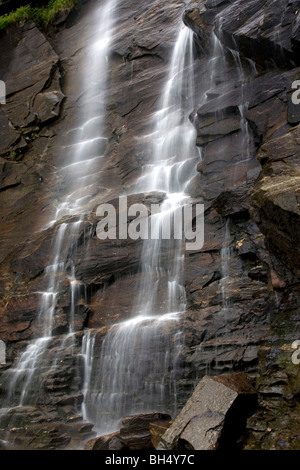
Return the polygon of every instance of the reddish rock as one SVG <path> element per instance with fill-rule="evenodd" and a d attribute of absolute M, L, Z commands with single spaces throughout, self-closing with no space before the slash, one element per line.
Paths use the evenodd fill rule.
<path fill-rule="evenodd" d="M 125 444 L 128 449 L 133 450 L 141 450 L 151 448 L 153 447 L 151 436 L 150 427 L 151 423 L 159 422 L 164 421 L 168 422 L 172 419 L 168 414 L 162 413 L 156 413 L 148 413 L 126 417 L 122 421 L 120 431 L 120 437 Z"/>
<path fill-rule="evenodd" d="M 120 437 L 120 432 L 116 432 L 111 434 L 95 438 L 87 442 L 86 447 L 85 445 L 85 450 L 104 450 L 117 451 L 121 451 L 126 449 L 126 447 L 124 443 Z"/>
<path fill-rule="evenodd" d="M 161 440 L 162 437 L 168 428 L 172 425 L 174 421 L 158 421 L 156 422 L 150 423 L 150 426 L 151 440 L 154 448 L 156 448 Z"/>

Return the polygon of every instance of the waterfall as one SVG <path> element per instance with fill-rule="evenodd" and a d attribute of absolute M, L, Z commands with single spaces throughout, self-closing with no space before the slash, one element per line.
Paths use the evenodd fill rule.
<path fill-rule="evenodd" d="M 96 29 L 93 34 L 96 39 L 88 50 L 85 76 L 82 86 L 80 123 L 77 128 L 69 131 L 66 137 L 70 139 L 64 149 L 63 164 L 57 169 L 57 177 L 61 183 L 59 189 L 60 200 L 58 201 L 54 218 L 42 229 L 52 231 L 52 262 L 44 270 L 46 279 L 48 283 L 45 291 L 41 292 L 41 303 L 36 322 L 39 337 L 33 340 L 21 355 L 18 361 L 3 376 L 7 392 L 2 409 L 2 415 L 13 406 L 35 405 L 43 391 L 43 383 L 51 374 L 55 374 L 56 367 L 61 358 L 74 346 L 74 319 L 77 300 L 81 290 L 81 284 L 76 280 L 72 257 L 72 252 L 83 230 L 83 222 L 85 214 L 90 213 L 94 204 L 95 186 L 106 146 L 105 130 L 106 92 L 109 47 L 114 25 L 114 11 L 117 1 L 110 0 L 95 11 Z M 65 282 L 69 282 L 70 307 L 67 322 L 66 334 L 56 337 L 53 331 L 57 306 Z M 56 354 L 51 354 L 50 347 L 55 342 Z"/>
<path fill-rule="evenodd" d="M 95 423 L 95 428 L 99 434 L 104 434 L 118 429 L 122 416 L 150 411 L 166 411 L 176 415 L 178 384 L 178 372 L 180 368 L 180 352 L 184 340 L 179 321 L 186 305 L 185 291 L 182 281 L 182 275 L 184 252 L 182 240 L 158 236 L 144 241 L 141 258 L 141 280 L 132 311 L 132 318 L 111 328 L 105 337 L 100 354 L 95 354 L 95 345 L 97 341 L 97 333 L 88 331 L 84 340 L 82 353 L 85 359 L 86 369 L 84 390 L 85 394 L 83 408 L 86 419 Z M 188 199 L 185 189 L 194 173 L 199 156 L 195 143 L 195 130 L 188 119 L 195 106 L 193 34 L 187 27 L 181 26 L 173 51 L 166 79 L 157 112 L 152 116 L 150 124 L 153 131 L 145 137 L 149 154 L 149 163 L 143 169 L 143 174 L 129 190 L 130 194 L 145 192 L 161 191 L 166 195 L 158 213 L 152 216 L 152 225 L 157 234 L 172 224 Z"/>
<path fill-rule="evenodd" d="M 86 330 L 83 337 L 81 354 L 84 364 L 82 413 L 85 420 L 92 422 L 100 435 L 118 429 L 122 416 L 150 411 L 161 411 L 176 415 L 179 396 L 179 381 L 181 372 L 181 351 L 184 345 L 184 335 L 180 328 L 180 321 L 186 309 L 186 296 L 183 279 L 184 255 L 184 237 L 174 237 L 174 230 L 189 200 L 188 187 L 195 174 L 196 164 L 199 160 L 199 149 L 195 146 L 196 130 L 190 121 L 190 115 L 196 108 L 194 74 L 194 32 L 180 24 L 157 110 L 150 119 L 150 133 L 143 137 L 149 158 L 140 178 L 127 190 L 127 195 L 163 193 L 163 201 L 158 212 L 150 217 L 155 236 L 144 240 L 140 263 L 140 274 L 130 320 L 112 326 L 104 337 L 96 330 Z M 87 52 L 86 72 L 80 99 L 82 117 L 77 128 L 68 131 L 64 157 L 58 169 L 59 196 L 53 218 L 43 229 L 51 231 L 53 240 L 51 262 L 45 269 L 46 289 L 40 293 L 41 303 L 37 318 L 38 337 L 30 342 L 14 366 L 3 374 L 7 392 L 3 405 L 4 413 L 12 406 L 32 405 L 38 403 L 44 380 L 54 374 L 64 353 L 74 347 L 76 301 L 83 287 L 76 278 L 72 257 L 72 253 L 82 231 L 86 215 L 94 208 L 99 188 L 97 183 L 107 143 L 105 135 L 106 88 L 108 76 L 108 55 L 114 28 L 114 12 L 118 0 L 110 0 L 96 12 L 98 25 L 97 38 Z M 228 74 L 227 53 L 217 35 L 212 33 L 212 56 L 208 63 L 208 81 L 205 85 L 201 104 L 207 107 L 210 101 L 227 92 L 219 76 Z M 56 343 L 56 355 L 49 354 L 54 338 L 55 319 L 61 292 L 67 281 L 70 303 L 65 332 Z M 226 225 L 225 242 L 221 254 L 222 281 L 221 286 L 224 311 L 229 308 L 226 291 L 228 280 L 228 252 L 229 225 Z M 242 95 L 239 107 L 243 150 L 246 160 L 250 155 L 251 139 L 249 127 L 245 117 L 247 106 Z M 216 124 L 222 117 L 223 109 L 216 111 Z M 164 235 L 166 227 L 173 227 L 169 237 Z M 245 82 L 239 65 L 240 81 Z M 240 58 L 231 53 L 236 61 Z"/>
<path fill-rule="evenodd" d="M 230 237 L 230 219 L 228 218 L 225 224 L 225 232 L 223 245 L 221 249 L 221 273 L 222 277 L 220 281 L 221 288 L 222 302 L 223 312 L 226 312 L 230 306 L 230 301 L 228 298 L 228 290 L 230 279 L 229 264 L 231 256 Z"/>
<path fill-rule="evenodd" d="M 208 74 L 209 78 L 207 83 L 203 84 L 204 91 L 203 95 L 202 105 L 206 112 L 212 112 L 216 126 L 222 126 L 222 120 L 225 120 L 227 116 L 237 117 L 239 124 L 234 130 L 237 137 L 236 152 L 237 158 L 233 158 L 227 184 L 231 184 L 240 177 L 239 172 L 239 165 L 242 163 L 246 164 L 250 162 L 255 154 L 255 147 L 253 134 L 246 117 L 248 109 L 249 90 L 247 90 L 250 80 L 257 75 L 257 71 L 254 62 L 248 59 L 245 63 L 243 63 L 236 43 L 236 50 L 225 46 L 226 42 L 223 37 L 222 26 L 223 19 L 220 13 L 216 17 L 214 29 L 211 34 L 211 55 L 208 61 Z M 220 282 L 222 313 L 227 313 L 231 305 L 230 298 L 230 261 L 232 254 L 232 249 L 230 246 L 230 216 L 225 220 L 223 244 L 220 253 L 221 260 L 220 264 L 221 278 Z M 233 80 L 235 83 L 236 92 L 235 96 L 231 93 Z M 223 149 L 224 156 L 226 154 L 226 142 Z M 203 152 L 205 160 L 205 146 Z M 231 41 L 235 41 L 233 36 Z"/>

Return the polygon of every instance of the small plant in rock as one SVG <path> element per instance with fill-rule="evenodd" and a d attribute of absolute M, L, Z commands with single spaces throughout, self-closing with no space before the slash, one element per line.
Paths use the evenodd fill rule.
<path fill-rule="evenodd" d="M 64 11 L 71 9 L 77 6 L 79 0 L 51 0 L 46 7 L 33 7 L 29 4 L 25 6 L 20 7 L 16 10 L 1 16 L 0 17 L 0 31 L 4 30 L 11 24 L 30 19 L 32 19 L 35 23 L 38 28 L 42 29 L 50 23 L 54 21 L 58 13 Z"/>
<path fill-rule="evenodd" d="M 17 156 L 17 152 L 15 150 L 11 150 L 9 154 L 9 158 L 12 160 L 15 160 Z"/>
<path fill-rule="evenodd" d="M 21 7 L 14 11 L 1 16 L 0 17 L 0 31 L 6 29 L 10 24 L 19 22 L 20 21 L 29 19 L 31 15 L 31 9 L 30 5 L 26 5 L 26 6 Z"/>

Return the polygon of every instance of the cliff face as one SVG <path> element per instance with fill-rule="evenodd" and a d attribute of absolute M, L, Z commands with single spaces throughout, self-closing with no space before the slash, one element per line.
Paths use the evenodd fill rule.
<path fill-rule="evenodd" d="M 89 434 L 92 426 L 79 420 L 83 375 L 80 354 L 83 329 L 89 327 L 97 330 L 97 349 L 109 326 L 129 317 L 133 306 L 133 294 L 142 281 L 140 270 L 141 243 L 130 240 L 100 242 L 96 235 L 96 208 L 100 203 L 113 201 L 140 176 L 147 158 L 143 138 L 149 131 L 150 117 L 156 109 L 172 48 L 182 21 L 194 32 L 194 52 L 198 108 L 191 110 L 190 120 L 197 132 L 196 143 L 202 156 L 188 190 L 193 201 L 205 203 L 205 243 L 201 250 L 186 253 L 184 261 L 184 282 L 188 306 L 179 323 L 183 339 L 179 357 L 178 400 L 182 407 L 199 379 L 206 374 L 214 375 L 243 370 L 252 377 L 259 399 L 259 407 L 247 424 L 247 437 L 244 446 L 249 449 L 299 449 L 299 365 L 292 363 L 292 343 L 300 338 L 299 295 L 299 206 L 298 197 L 300 112 L 292 100 L 292 83 L 300 78 L 299 51 L 300 32 L 299 25 L 300 3 L 296 1 L 247 0 L 191 2 L 186 10 L 180 1 L 156 0 L 140 1 L 131 0 L 117 7 L 116 31 L 109 63 L 109 85 L 106 126 L 107 144 L 101 169 L 95 169 L 96 183 L 81 233 L 69 248 L 55 315 L 55 324 L 48 358 L 40 367 L 44 381 L 35 406 L 20 408 L 12 420 L 0 415 L 0 428 L 14 427 L 10 445 L 49 448 L 73 446 Z M 66 149 L 81 118 L 82 85 L 86 70 L 86 47 L 94 37 L 94 7 L 100 3 L 90 0 L 76 12 L 59 19 L 45 37 L 31 21 L 11 27 L 0 36 L 0 77 L 7 85 L 7 103 L 0 108 L 1 221 L 0 280 L 2 296 L 0 307 L 0 338 L 7 343 L 7 364 L 0 367 L 2 372 L 0 393 L 6 397 L 10 365 L 39 333 L 36 319 L 47 280 L 46 268 L 51 262 L 52 241 L 57 226 L 42 230 L 54 217 L 57 204 L 71 183 L 56 170 L 64 164 Z M 75 344 L 64 343 L 69 324 L 71 259 L 81 288 L 75 306 Z M 129 196 L 128 203 L 161 202 L 162 194 Z M 215 84 L 214 91 L 203 100 L 212 76 Z M 47 366 L 52 358 L 62 365 L 54 372 Z M 169 336 L 173 338 L 176 332 L 170 327 Z M 157 298 L 162 306 L 165 299 Z"/>

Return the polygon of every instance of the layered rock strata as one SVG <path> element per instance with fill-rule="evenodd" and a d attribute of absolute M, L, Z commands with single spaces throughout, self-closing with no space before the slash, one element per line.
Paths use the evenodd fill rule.
<path fill-rule="evenodd" d="M 250 449 L 299 449 L 299 394 L 298 365 L 292 362 L 292 343 L 299 338 L 299 250 L 298 157 L 300 113 L 291 100 L 293 81 L 299 79 L 299 2 L 246 1 L 192 2 L 185 12 L 181 2 L 150 0 L 142 3 L 132 0 L 118 7 L 116 30 L 111 55 L 106 127 L 108 141 L 91 209 L 83 224 L 82 232 L 68 253 L 67 269 L 58 301 L 50 356 L 60 359 L 61 368 L 53 376 L 44 363 L 40 370 L 45 378 L 36 406 L 19 410 L 15 417 L 0 417 L 1 437 L 5 440 L 7 428 L 12 427 L 10 446 L 40 448 L 64 448 L 80 446 L 91 433 L 91 424 L 82 422 L 81 410 L 83 374 L 81 343 L 84 327 L 97 329 L 98 349 L 109 326 L 130 317 L 133 303 L 132 294 L 141 283 L 140 268 L 141 243 L 130 240 L 100 242 L 96 234 L 97 223 L 96 210 L 100 203 L 114 201 L 135 182 L 148 158 L 144 139 L 163 84 L 171 50 L 182 21 L 194 31 L 198 109 L 191 110 L 191 123 L 197 130 L 196 144 L 202 151 L 188 191 L 192 201 L 205 203 L 205 243 L 201 250 L 185 253 L 184 269 L 187 309 L 179 323 L 184 340 L 179 357 L 178 398 L 179 408 L 183 407 L 201 377 L 239 371 L 246 371 L 255 382 L 259 404 L 255 416 L 248 421 L 248 440 L 243 444 Z M 78 123 L 82 97 L 81 82 L 86 70 L 85 53 L 87 45 L 94 39 L 94 9 L 99 2 L 90 1 L 45 35 L 30 21 L 9 27 L 0 37 L 1 77 L 7 84 L 7 104 L 0 109 L 1 220 L 0 281 L 2 296 L 0 307 L 0 338 L 7 343 L 7 363 L 1 367 L 1 396 L 5 397 L 7 389 L 6 375 L 12 363 L 39 333 L 35 322 L 47 279 L 45 268 L 50 262 L 52 241 L 56 227 L 45 228 L 69 184 L 56 169 L 64 165 L 66 148 Z M 75 341 L 70 348 L 62 348 L 69 326 L 71 260 L 81 287 L 75 310 Z M 162 201 L 163 194 L 141 194 L 131 196 L 130 202 Z M 213 92 L 207 85 L 212 71 L 215 82 Z M 158 297 L 158 303 L 163 306 L 165 299 Z"/>

